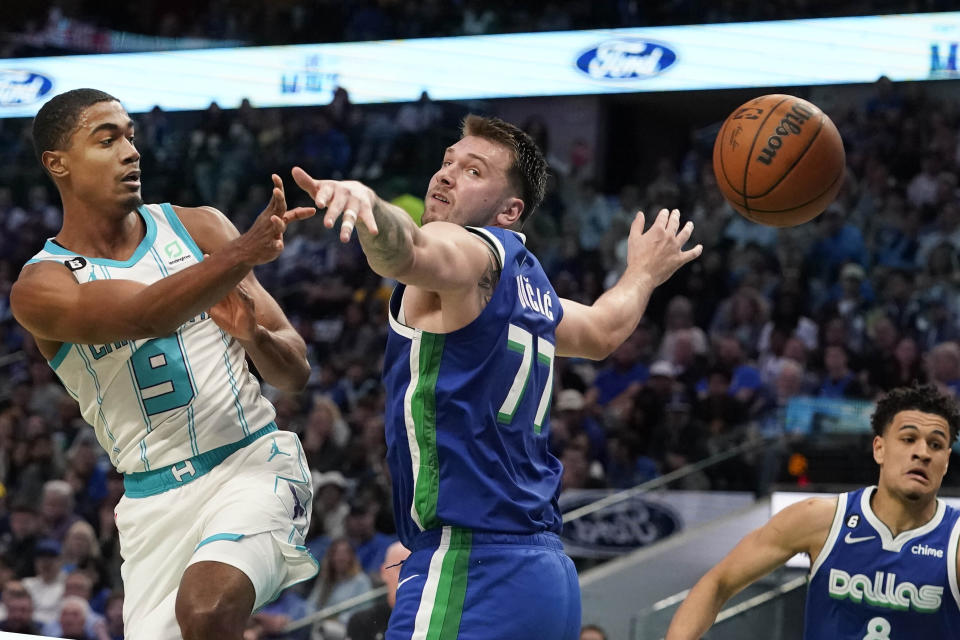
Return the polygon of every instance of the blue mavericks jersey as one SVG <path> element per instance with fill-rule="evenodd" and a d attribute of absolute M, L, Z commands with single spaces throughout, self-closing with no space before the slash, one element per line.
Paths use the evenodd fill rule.
<path fill-rule="evenodd" d="M 402 305 L 404 286 L 398 284 L 389 304 L 390 327 L 384 365 L 384 382 L 387 394 L 386 419 L 387 455 L 394 486 L 394 505 L 399 537 L 409 549 L 419 532 L 449 525 L 475 530 L 519 534 L 560 531 L 561 518 L 557 502 L 562 466 L 548 450 L 549 411 L 552 392 L 555 331 L 562 315 L 559 299 L 537 259 L 524 247 L 523 236 L 509 230 L 490 228 L 467 228 L 487 242 L 502 265 L 501 277 L 487 306 L 470 325 L 448 334 L 437 334 L 405 326 Z"/>
<path fill-rule="evenodd" d="M 804 637 L 808 640 L 938 640 L 960 637 L 960 593 L 957 581 L 957 548 L 960 531 L 960 512 L 939 500 L 936 514 L 927 524 L 894 537 L 871 509 L 870 498 L 875 488 L 869 487 L 839 496 L 835 517 L 825 545 L 811 569 L 806 606 Z"/>

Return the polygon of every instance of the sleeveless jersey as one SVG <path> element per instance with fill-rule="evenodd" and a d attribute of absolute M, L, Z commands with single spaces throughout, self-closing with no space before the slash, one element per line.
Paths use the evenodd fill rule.
<path fill-rule="evenodd" d="M 405 286 L 398 285 L 390 299 L 389 330 L 384 366 L 388 459 L 394 487 L 394 505 L 399 537 L 410 549 L 419 532 L 448 525 L 472 529 L 519 534 L 560 530 L 561 519 L 557 502 L 562 466 L 548 450 L 549 412 L 552 393 L 555 331 L 563 313 L 558 298 L 537 259 L 524 247 L 522 235 L 499 228 L 467 229 L 487 241 L 503 268 L 489 303 L 471 324 L 447 334 L 437 334 L 403 325 L 402 299 Z"/>
<path fill-rule="evenodd" d="M 171 335 L 96 345 L 64 343 L 49 363 L 68 391 L 78 402 L 84 419 L 94 426 L 99 442 L 108 453 L 114 466 L 122 473 L 141 472 L 170 465 L 244 438 L 272 421 L 276 411 L 261 394 L 258 382 L 248 369 L 243 348 L 225 332 L 204 312 L 185 323 Z M 66 265 L 81 284 L 100 279 L 124 279 L 150 284 L 202 260 L 202 254 L 169 204 L 149 204 L 137 209 L 146 224 L 145 236 L 129 260 L 121 261 L 81 256 L 48 240 L 43 249 L 26 264 L 52 260 Z"/>
<path fill-rule="evenodd" d="M 804 637 L 808 640 L 892 640 L 960 638 L 960 593 L 957 581 L 957 548 L 960 531 L 960 512 L 938 499 L 936 514 L 926 525 L 894 536 L 871 510 L 870 499 L 875 486 L 839 495 L 834 521 L 823 549 L 811 569 L 806 604 Z"/>

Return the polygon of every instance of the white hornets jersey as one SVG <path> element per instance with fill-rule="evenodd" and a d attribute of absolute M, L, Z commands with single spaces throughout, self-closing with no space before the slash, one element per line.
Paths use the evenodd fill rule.
<path fill-rule="evenodd" d="M 83 417 L 94 427 L 99 441 L 120 473 L 148 471 L 176 463 L 239 440 L 272 422 L 276 411 L 261 394 L 257 380 L 248 370 L 243 348 L 204 312 L 191 319 L 170 335 L 95 345 L 64 343 L 50 363 L 69 393 L 78 401 Z M 129 260 L 119 261 L 77 255 L 50 240 L 27 264 L 44 260 L 65 263 L 80 283 L 103 279 L 124 279 L 150 284 L 199 262 L 203 255 L 169 204 L 149 204 L 138 209 L 146 224 L 146 235 Z"/>

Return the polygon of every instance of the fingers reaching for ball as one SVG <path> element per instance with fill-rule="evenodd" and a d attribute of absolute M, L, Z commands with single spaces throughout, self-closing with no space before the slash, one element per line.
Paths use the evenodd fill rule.
<path fill-rule="evenodd" d="M 628 248 L 627 271 L 637 275 L 651 278 L 656 286 L 662 284 L 679 268 L 701 255 L 703 248 L 700 244 L 688 249 L 684 248 L 691 239 L 695 227 L 692 221 L 683 222 L 679 210 L 661 209 L 649 229 L 644 231 L 644 217 L 642 211 L 637 214 L 628 239 Z"/>

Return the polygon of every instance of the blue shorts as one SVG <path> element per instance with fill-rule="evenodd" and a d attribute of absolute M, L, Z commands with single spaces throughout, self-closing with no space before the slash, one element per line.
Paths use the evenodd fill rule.
<path fill-rule="evenodd" d="M 513 640 L 527 638 L 548 638 L 552 640 L 578 640 L 580 631 L 581 605 L 578 577 L 572 561 L 565 555 L 559 538 L 553 534 L 517 535 L 476 532 L 454 527 L 426 531 L 418 537 L 410 555 L 401 568 L 396 601 L 385 640 Z"/>

